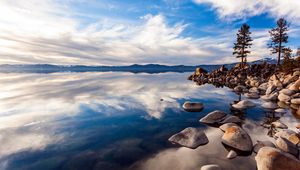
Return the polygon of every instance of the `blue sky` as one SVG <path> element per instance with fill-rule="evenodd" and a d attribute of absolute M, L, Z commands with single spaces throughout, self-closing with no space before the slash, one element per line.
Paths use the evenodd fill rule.
<path fill-rule="evenodd" d="M 238 61 L 232 54 L 232 48 L 236 33 L 241 24 L 248 23 L 251 27 L 253 42 L 252 52 L 249 57 L 249 61 L 271 56 L 267 45 L 269 38 L 268 30 L 275 25 L 275 21 L 281 17 L 285 17 L 290 23 L 290 40 L 287 45 L 294 49 L 300 46 L 300 10 L 300 0 L 247 0 L 121 0 L 29 0 L 25 1 L 19 0 L 14 1 L 8 0 L 1 0 L 0 5 L 0 64 L 39 64 L 46 63 L 51 64 L 76 65 L 80 64 L 87 65 L 126 65 L 136 63 L 141 64 L 154 63 L 172 65 L 183 64 L 187 65 L 228 63 Z"/>

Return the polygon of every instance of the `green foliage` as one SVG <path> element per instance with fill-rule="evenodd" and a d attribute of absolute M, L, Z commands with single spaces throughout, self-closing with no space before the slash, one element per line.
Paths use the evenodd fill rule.
<path fill-rule="evenodd" d="M 236 55 L 237 58 L 241 58 L 241 66 L 243 66 L 243 65 L 247 60 L 246 58 L 247 56 L 250 52 L 249 48 L 251 48 L 252 43 L 252 38 L 250 36 L 251 32 L 248 30 L 250 30 L 250 26 L 246 24 L 243 24 L 237 34 L 237 39 L 235 44 L 234 42 L 234 46 L 233 48 L 234 50 L 233 55 Z"/>
<path fill-rule="evenodd" d="M 271 41 L 269 45 L 269 48 L 271 48 L 271 53 L 273 54 L 278 53 L 277 64 L 278 65 L 280 64 L 281 54 L 284 51 L 282 50 L 286 47 L 283 44 L 288 42 L 288 37 L 287 33 L 288 29 L 289 26 L 287 22 L 284 18 L 279 18 L 281 19 L 277 20 L 277 26 L 269 31 L 271 39 Z"/>
<path fill-rule="evenodd" d="M 283 57 L 284 55 L 283 61 L 281 66 L 281 70 L 284 72 L 289 73 L 293 71 L 293 69 L 298 68 L 300 68 L 300 57 L 294 58 L 292 58 L 292 50 L 289 48 L 285 48 L 281 51 L 283 51 Z"/>

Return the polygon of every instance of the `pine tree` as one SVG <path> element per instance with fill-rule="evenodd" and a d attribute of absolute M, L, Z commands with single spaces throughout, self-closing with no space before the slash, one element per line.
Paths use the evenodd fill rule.
<path fill-rule="evenodd" d="M 250 52 L 249 48 L 251 47 L 252 43 L 252 39 L 250 36 L 251 32 L 248 30 L 250 30 L 250 26 L 246 24 L 243 24 L 239 30 L 237 34 L 237 39 L 235 44 L 234 42 L 234 46 L 233 48 L 234 50 L 233 55 L 236 55 L 237 58 L 241 58 L 241 67 L 243 67 L 247 60 L 247 56 Z"/>
<path fill-rule="evenodd" d="M 287 22 L 284 18 L 281 18 L 277 20 L 277 26 L 269 31 L 271 39 L 271 43 L 269 44 L 269 48 L 271 48 L 271 53 L 274 54 L 278 53 L 277 61 L 277 65 L 280 65 L 281 53 L 282 55 L 283 49 L 286 47 L 282 44 L 288 42 L 288 37 L 287 33 L 288 29 L 289 26 Z"/>

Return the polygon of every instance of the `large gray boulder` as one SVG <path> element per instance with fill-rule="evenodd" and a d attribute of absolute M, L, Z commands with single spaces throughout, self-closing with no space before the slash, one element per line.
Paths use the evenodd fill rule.
<path fill-rule="evenodd" d="M 247 132 L 240 127 L 238 126 L 232 126 L 228 128 L 227 128 L 225 132 L 222 137 L 222 143 L 236 149 L 240 151 L 248 152 L 252 151 L 252 145 L 253 147 L 252 141 L 250 137 Z"/>
<path fill-rule="evenodd" d="M 176 134 L 175 134 L 168 139 L 171 143 L 178 144 L 185 147 L 193 149 L 197 148 L 198 146 L 207 144 L 209 142 L 207 137 L 203 131 L 199 128 L 187 127 L 189 128 L 186 128 L 180 132 Z"/>
<path fill-rule="evenodd" d="M 225 112 L 217 110 L 214 111 L 209 113 L 204 117 L 199 120 L 201 123 L 212 124 L 219 123 L 223 120 L 224 120 L 227 115 Z"/>
<path fill-rule="evenodd" d="M 227 129 L 228 128 L 234 126 L 238 126 L 234 123 L 226 123 L 222 125 L 219 127 L 224 133 Z"/>
<path fill-rule="evenodd" d="M 278 149 L 271 147 L 262 147 L 258 152 L 258 153 L 255 158 L 258 170 L 299 170 L 300 168 L 300 161 L 290 154 L 283 152 Z"/>

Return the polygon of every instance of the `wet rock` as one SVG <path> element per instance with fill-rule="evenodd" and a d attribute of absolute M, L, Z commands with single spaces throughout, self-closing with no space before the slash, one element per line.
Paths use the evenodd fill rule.
<path fill-rule="evenodd" d="M 283 123 L 279 121 L 274 121 L 276 122 L 272 122 L 271 125 L 276 128 L 286 129 L 289 127 Z"/>
<path fill-rule="evenodd" d="M 287 110 L 285 109 L 280 108 L 275 110 L 276 113 L 280 113 L 283 114 L 287 112 Z"/>
<path fill-rule="evenodd" d="M 254 145 L 253 150 L 255 153 L 258 153 L 259 149 L 261 149 L 261 148 L 266 146 L 276 148 L 276 146 L 270 141 L 256 141 L 258 142 Z"/>
<path fill-rule="evenodd" d="M 227 128 L 225 132 L 222 137 L 222 143 L 238 150 L 246 152 L 250 152 L 252 149 L 252 141 L 250 137 L 247 132 L 238 126 L 232 126 L 228 128 Z"/>
<path fill-rule="evenodd" d="M 199 128 L 187 127 L 189 128 L 186 128 L 180 132 L 176 134 L 175 134 L 168 139 L 170 142 L 174 143 L 193 149 L 197 148 L 198 146 L 207 144 L 209 142 L 207 137 L 203 131 Z"/>
<path fill-rule="evenodd" d="M 248 98 L 253 99 L 257 99 L 261 97 L 257 94 L 259 93 L 247 93 L 244 95 Z"/>
<path fill-rule="evenodd" d="M 266 109 L 276 109 L 277 107 L 277 105 L 275 103 L 271 102 L 266 102 L 262 104 L 262 107 Z"/>
<path fill-rule="evenodd" d="M 235 116 L 230 116 L 226 117 L 221 123 L 223 124 L 230 123 L 241 123 L 242 121 L 239 117 Z"/>
<path fill-rule="evenodd" d="M 231 151 L 227 154 L 226 158 L 228 159 L 232 159 L 236 157 L 237 157 L 237 153 L 233 150 L 229 150 Z"/>
<path fill-rule="evenodd" d="M 190 112 L 198 112 L 202 111 L 204 107 L 202 103 L 198 102 L 185 102 L 183 105 L 184 110 Z"/>
<path fill-rule="evenodd" d="M 262 148 L 261 148 L 255 158 L 258 170 L 296 170 L 300 169 L 300 161 L 290 154 L 283 152 L 278 149 L 270 147 L 264 147 Z"/>
<path fill-rule="evenodd" d="M 300 93 L 295 93 L 297 94 L 293 94 L 292 97 L 293 98 L 300 98 Z"/>
<path fill-rule="evenodd" d="M 224 133 L 227 129 L 228 128 L 234 126 L 238 126 L 234 123 L 226 123 L 222 125 L 219 127 Z"/>
<path fill-rule="evenodd" d="M 208 72 L 204 69 L 199 67 L 197 69 L 196 67 L 195 74 L 197 76 L 198 76 L 203 73 L 207 73 Z"/>
<path fill-rule="evenodd" d="M 268 87 L 266 91 L 266 95 L 268 95 L 272 93 L 277 87 L 274 85 L 272 85 Z"/>
<path fill-rule="evenodd" d="M 294 91 L 287 89 L 283 89 L 278 93 L 283 94 L 290 96 L 296 93 L 294 92 L 296 91 Z"/>
<path fill-rule="evenodd" d="M 292 99 L 291 102 L 293 104 L 295 104 L 300 105 L 300 98 L 294 98 L 296 99 Z"/>
<path fill-rule="evenodd" d="M 279 138 L 280 137 L 285 138 L 291 142 L 296 145 L 300 142 L 300 138 L 298 134 L 292 130 L 286 129 L 282 129 L 284 130 L 281 130 L 275 134 L 275 137 Z"/>
<path fill-rule="evenodd" d="M 253 107 L 255 107 L 255 104 L 252 102 L 248 100 L 243 100 L 237 103 L 238 104 L 233 104 L 232 107 L 234 107 L 236 109 L 245 109 Z"/>
<path fill-rule="evenodd" d="M 291 142 L 285 138 L 280 137 L 278 138 L 277 138 L 276 142 L 275 142 L 278 148 L 285 152 L 287 152 L 295 156 L 299 155 L 298 154 L 298 148 Z"/>
<path fill-rule="evenodd" d="M 211 112 L 206 115 L 206 116 L 199 120 L 201 123 L 212 124 L 218 123 L 225 119 L 225 118 L 227 115 L 226 113 L 218 110 Z"/>
<path fill-rule="evenodd" d="M 291 97 L 282 93 L 280 93 L 278 97 L 278 99 L 279 101 L 288 102 L 291 100 Z"/>
<path fill-rule="evenodd" d="M 201 167 L 201 170 L 222 170 L 220 166 L 215 164 L 210 164 L 212 165 L 205 165 Z"/>

